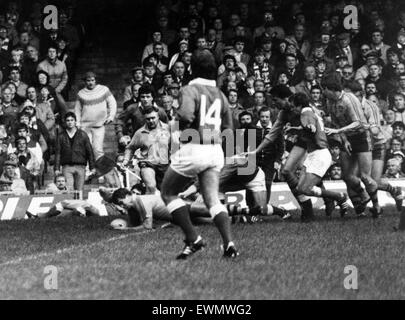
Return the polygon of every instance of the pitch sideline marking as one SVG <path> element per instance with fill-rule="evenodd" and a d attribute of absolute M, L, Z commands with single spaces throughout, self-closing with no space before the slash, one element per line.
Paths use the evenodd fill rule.
<path fill-rule="evenodd" d="M 89 249 L 96 246 L 111 242 L 116 241 L 122 240 L 134 235 L 140 235 L 156 231 L 156 229 L 151 230 L 146 230 L 144 231 L 131 233 L 114 237 L 97 242 L 92 243 L 84 245 L 75 245 L 65 248 L 61 249 L 51 252 L 45 252 L 27 256 L 4 262 L 0 264 L 0 267 L 2 267 L 19 264 L 19 263 L 54 255 L 57 255 L 73 251 L 76 249 L 80 250 L 85 249 Z"/>

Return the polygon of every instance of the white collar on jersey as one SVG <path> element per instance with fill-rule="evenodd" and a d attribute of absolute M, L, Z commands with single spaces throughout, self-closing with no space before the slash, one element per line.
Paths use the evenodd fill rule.
<path fill-rule="evenodd" d="M 216 81 L 214 80 L 210 80 L 202 78 L 196 78 L 189 82 L 189 85 L 193 85 L 195 84 L 209 86 L 216 87 Z"/>

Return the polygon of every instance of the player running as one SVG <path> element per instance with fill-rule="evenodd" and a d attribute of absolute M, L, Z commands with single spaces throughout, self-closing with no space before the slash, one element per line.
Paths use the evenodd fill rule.
<path fill-rule="evenodd" d="M 221 130 L 232 129 L 232 117 L 228 104 L 227 99 L 217 86 L 215 80 L 217 70 L 214 57 L 210 51 L 205 49 L 196 51 L 193 55 L 191 62 L 191 67 L 196 78 L 180 90 L 179 105 L 176 116 L 181 132 L 179 150 L 172 154 L 171 164 L 164 177 L 161 188 L 162 197 L 173 217 L 174 223 L 180 226 L 185 235 L 185 247 L 176 259 L 186 259 L 194 253 L 200 250 L 206 245 L 201 236 L 197 234 L 196 230 L 192 224 L 189 210 L 186 203 L 177 196 L 193 178 L 198 176 L 201 193 L 213 219 L 214 223 L 220 232 L 224 245 L 224 257 L 236 257 L 238 253 L 232 240 L 229 217 L 226 208 L 220 201 L 218 196 L 219 174 L 224 164 L 224 155 L 221 145 Z"/>
<path fill-rule="evenodd" d="M 378 188 L 377 182 L 371 177 L 372 161 L 371 143 L 370 134 L 367 128 L 368 125 L 360 101 L 351 92 L 344 92 L 342 84 L 336 81 L 325 81 L 324 86 L 324 94 L 331 102 L 331 116 L 334 124 L 335 123 L 340 129 L 329 128 L 325 128 L 326 134 L 330 135 L 339 134 L 343 142 L 343 150 L 341 154 L 341 160 L 343 179 L 347 185 L 349 196 L 355 208 L 356 214 L 363 214 L 367 203 L 371 200 L 374 206 L 371 210 L 374 215 L 378 215 L 382 212 L 378 202 L 377 192 Z M 360 183 L 364 183 L 367 192 L 365 192 Z M 358 167 L 360 178 L 355 174 Z"/>
<path fill-rule="evenodd" d="M 245 153 L 246 156 L 255 155 L 259 153 L 270 144 L 275 143 L 276 139 L 282 134 L 284 129 L 291 131 L 291 128 L 298 129 L 300 125 L 300 115 L 290 112 L 292 106 L 289 100 L 292 94 L 288 87 L 276 86 L 273 90 L 272 94 L 280 110 L 277 119 L 269 132 L 265 137 L 262 142 L 255 150 Z M 303 164 L 307 155 L 306 142 L 299 138 L 291 150 L 282 171 L 282 174 L 291 191 L 301 206 L 302 212 L 301 217 L 302 221 L 308 221 L 312 220 L 314 216 L 312 202 L 308 196 L 298 193 L 297 188 L 299 180 L 296 174 L 296 169 Z M 327 206 L 328 210 L 333 210 L 334 206 L 333 201 L 329 201 L 333 206 Z M 325 198 L 325 204 L 328 204 L 328 198 Z M 285 125 L 290 124 L 290 126 Z"/>
<path fill-rule="evenodd" d="M 380 111 L 377 105 L 363 96 L 363 92 L 361 86 L 353 86 L 351 89 L 354 94 L 361 102 L 365 116 L 368 122 L 372 140 L 372 166 L 371 175 L 378 185 L 378 190 L 385 191 L 391 194 L 391 196 L 395 199 L 397 210 L 400 211 L 402 207 L 403 201 L 402 189 L 399 187 L 394 187 L 386 180 L 381 179 L 383 172 L 386 150 L 386 139 L 381 126 L 382 120 L 380 115 Z M 374 218 L 379 217 L 376 214 Z M 379 212 L 374 212 L 375 214 Z"/>
<path fill-rule="evenodd" d="M 308 97 L 302 93 L 297 93 L 292 98 L 292 107 L 291 112 L 300 116 L 300 123 L 302 127 L 302 138 L 305 143 L 308 154 L 303 165 L 304 168 L 299 180 L 297 187 L 297 191 L 299 195 L 311 196 L 327 198 L 337 202 L 343 213 L 348 210 L 348 198 L 345 194 L 324 189 L 317 186 L 332 164 L 332 157 L 330 153 L 322 119 L 311 106 L 310 108 Z"/>

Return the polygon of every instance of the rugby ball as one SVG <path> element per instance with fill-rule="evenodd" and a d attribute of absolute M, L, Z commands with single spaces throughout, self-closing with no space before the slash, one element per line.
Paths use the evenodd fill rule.
<path fill-rule="evenodd" d="M 128 224 L 126 220 L 122 219 L 119 218 L 112 221 L 110 225 L 113 229 L 118 230 L 124 230 L 128 228 Z"/>

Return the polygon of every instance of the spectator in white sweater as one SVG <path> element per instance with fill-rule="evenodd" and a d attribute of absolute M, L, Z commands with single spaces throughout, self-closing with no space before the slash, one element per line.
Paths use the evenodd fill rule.
<path fill-rule="evenodd" d="M 75 108 L 75 112 L 77 117 L 77 125 L 87 133 L 94 151 L 95 159 L 96 160 L 104 155 L 103 147 L 105 132 L 105 125 L 113 122 L 117 111 L 117 103 L 109 88 L 103 85 L 97 84 L 95 72 L 87 72 L 84 78 L 85 83 L 85 87 L 78 92 Z"/>

